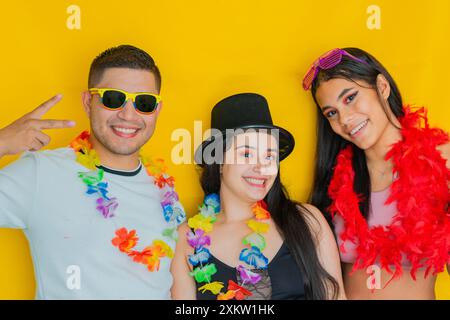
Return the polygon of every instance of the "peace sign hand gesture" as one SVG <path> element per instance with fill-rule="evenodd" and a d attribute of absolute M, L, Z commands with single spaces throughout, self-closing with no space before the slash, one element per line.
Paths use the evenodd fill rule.
<path fill-rule="evenodd" d="M 4 128 L 0 129 L 0 157 L 8 154 L 11 155 L 17 154 L 26 151 L 36 151 L 49 144 L 50 142 L 50 137 L 46 134 L 41 131 L 47 129 L 66 128 L 75 126 L 75 121 L 64 120 L 42 119 L 43 115 L 47 113 L 50 109 L 62 99 L 62 95 L 58 94 Z"/>

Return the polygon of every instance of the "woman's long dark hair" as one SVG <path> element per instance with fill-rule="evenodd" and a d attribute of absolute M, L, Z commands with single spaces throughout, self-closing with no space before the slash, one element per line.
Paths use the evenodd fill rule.
<path fill-rule="evenodd" d="M 272 186 L 265 199 L 271 216 L 283 238 L 289 248 L 291 253 L 304 276 L 305 288 L 305 295 L 307 299 L 321 300 L 328 299 L 337 299 L 339 292 L 339 286 L 336 280 L 324 269 L 320 263 L 316 249 L 315 237 L 307 224 L 307 219 L 314 219 L 311 213 L 303 206 L 300 203 L 290 200 L 287 192 L 281 182 L 279 172 Z M 199 166 L 201 171 L 200 182 L 205 195 L 213 193 L 219 194 L 221 182 L 220 164 L 212 164 L 206 165 L 204 164 Z M 297 205 L 302 212 L 300 214 Z"/>
<path fill-rule="evenodd" d="M 366 62 L 364 63 L 356 61 L 346 56 L 342 56 L 342 61 L 336 66 L 327 70 L 320 70 L 315 80 L 313 81 L 311 89 L 312 96 L 317 107 L 317 132 L 318 140 L 316 150 L 316 161 L 312 194 L 309 201 L 324 213 L 330 225 L 332 226 L 331 218 L 327 210 L 331 203 L 328 193 L 328 189 L 333 173 L 333 171 L 338 153 L 350 143 L 335 133 L 332 129 L 328 121 L 323 115 L 316 98 L 316 93 L 319 86 L 322 82 L 337 78 L 342 78 L 354 82 L 359 81 L 363 81 L 376 91 L 387 115 L 389 120 L 393 123 L 389 116 L 388 107 L 397 119 L 404 115 L 402 100 L 400 92 L 395 82 L 392 77 L 385 68 L 372 55 L 358 48 L 343 48 L 350 54 Z M 360 206 L 361 213 L 367 219 L 369 208 L 369 203 L 371 188 L 370 178 L 364 151 L 352 144 L 353 150 L 353 169 L 357 178 L 354 182 L 354 189 L 356 193 L 363 196 Z M 377 88 L 377 75 L 382 74 L 387 80 L 390 86 L 390 94 L 386 103 Z"/>

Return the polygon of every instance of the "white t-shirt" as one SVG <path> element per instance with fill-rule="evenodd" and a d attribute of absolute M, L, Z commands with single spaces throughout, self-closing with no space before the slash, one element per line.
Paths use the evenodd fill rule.
<path fill-rule="evenodd" d="M 164 240 L 174 250 L 176 241 L 161 235 L 168 225 L 164 218 L 161 204 L 163 191 L 154 184 L 154 180 L 141 165 L 134 171 L 115 171 L 104 167 L 104 182 L 108 183 L 109 196 L 117 197 L 119 205 L 113 218 L 105 218 L 96 209 L 96 196 L 86 194 L 87 187 L 78 176 L 78 172 L 90 171 L 75 161 L 75 152 L 69 147 L 32 153 L 28 151 L 17 161 L 0 170 L 0 227 L 23 229 L 30 246 L 37 285 L 36 299 L 170 299 L 170 289 L 172 285 L 172 277 L 170 273 L 170 258 L 162 257 L 159 272 L 149 272 L 145 264 L 138 264 L 111 243 L 117 229 L 124 227 L 130 230 L 135 229 L 140 240 L 134 250 L 141 250 L 151 245 L 153 240 L 158 239 Z M 174 205 L 184 210 L 178 200 Z"/>

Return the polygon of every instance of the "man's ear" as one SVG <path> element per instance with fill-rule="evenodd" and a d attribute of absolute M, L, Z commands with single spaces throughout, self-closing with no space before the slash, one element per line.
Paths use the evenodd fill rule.
<path fill-rule="evenodd" d="M 161 112 L 163 105 L 163 101 L 161 100 L 158 104 L 156 112 L 156 116 L 159 116 L 160 111 Z"/>
<path fill-rule="evenodd" d="M 89 91 L 85 91 L 83 92 L 82 93 L 82 101 L 83 107 L 88 117 L 89 118 L 90 118 L 90 114 L 92 101 L 92 96 Z"/>
<path fill-rule="evenodd" d="M 385 100 L 386 100 L 389 98 L 390 94 L 390 85 L 388 81 L 385 77 L 385 76 L 380 73 L 381 74 L 378 74 L 376 81 L 377 85 L 377 89 L 378 91 Z"/>

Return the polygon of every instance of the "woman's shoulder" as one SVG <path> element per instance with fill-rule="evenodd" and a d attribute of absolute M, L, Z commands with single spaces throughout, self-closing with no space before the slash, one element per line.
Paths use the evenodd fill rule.
<path fill-rule="evenodd" d="M 180 224 L 177 229 L 178 233 L 179 240 L 186 240 L 187 236 L 187 233 L 191 230 L 187 222 L 183 222 L 185 223 Z"/>
<path fill-rule="evenodd" d="M 177 233 L 178 233 L 177 248 L 186 256 L 187 256 L 194 253 L 194 249 L 189 245 L 188 240 L 188 234 L 191 230 L 187 222 L 185 222 L 178 226 Z"/>
<path fill-rule="evenodd" d="M 318 208 L 311 204 L 307 203 L 299 203 L 298 205 L 297 203 L 297 208 L 301 214 L 305 209 L 307 210 L 309 214 L 313 215 L 315 217 L 319 216 L 323 216 L 321 212 Z"/>
<path fill-rule="evenodd" d="M 302 203 L 296 206 L 300 214 L 302 214 L 311 230 L 312 231 L 317 234 L 321 233 L 324 229 L 327 230 L 329 229 L 329 225 L 321 211 L 313 205 L 308 203 Z"/>
<path fill-rule="evenodd" d="M 436 149 L 441 152 L 441 156 L 446 160 L 447 160 L 447 167 L 450 168 L 450 142 L 447 142 L 447 143 L 436 146 Z"/>

